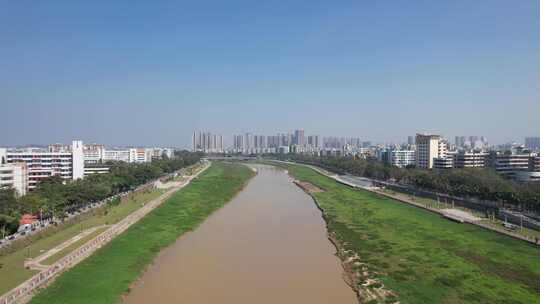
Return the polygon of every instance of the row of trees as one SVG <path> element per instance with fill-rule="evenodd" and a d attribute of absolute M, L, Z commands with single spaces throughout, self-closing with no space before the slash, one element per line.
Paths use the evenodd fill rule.
<path fill-rule="evenodd" d="M 13 189 L 0 189 L 0 229 L 5 228 L 9 233 L 17 229 L 20 216 L 27 213 L 33 214 L 60 215 L 89 203 L 96 202 L 115 194 L 129 190 L 159 177 L 164 174 L 173 172 L 197 162 L 203 156 L 199 153 L 193 153 L 185 151 L 178 151 L 172 159 L 165 158 L 148 163 L 138 164 L 130 164 L 122 162 L 110 163 L 110 172 L 106 174 L 97 174 L 91 175 L 81 180 L 67 181 L 57 176 L 50 177 L 42 181 L 34 191 L 22 197 L 16 197 Z"/>
<path fill-rule="evenodd" d="M 423 170 L 412 168 L 400 168 L 384 164 L 375 160 L 368 160 L 351 157 L 321 157 L 295 154 L 276 156 L 279 158 L 317 165 L 339 173 L 346 173 L 386 181 L 392 180 L 398 183 L 430 191 L 448 194 L 463 197 L 472 197 L 482 200 L 487 200 L 508 204 L 520 209 L 540 213 L 540 182 L 518 183 L 503 178 L 493 170 L 486 168 L 476 168 L 456 169 L 439 171 L 435 170 Z"/>

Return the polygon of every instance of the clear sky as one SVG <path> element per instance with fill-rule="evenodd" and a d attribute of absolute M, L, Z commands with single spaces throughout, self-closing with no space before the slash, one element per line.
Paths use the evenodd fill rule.
<path fill-rule="evenodd" d="M 0 1 L 0 146 L 30 143 L 68 142 L 72 139 L 121 145 L 169 145 L 188 147 L 193 130 L 200 129 L 221 133 L 229 139 L 233 133 L 250 132 L 269 134 L 303 128 L 309 134 L 354 136 L 373 141 L 400 141 L 419 131 L 438 132 L 452 139 L 454 135 L 484 135 L 496 143 L 540 134 L 540 1 L 312 1 L 73 1 Z"/>

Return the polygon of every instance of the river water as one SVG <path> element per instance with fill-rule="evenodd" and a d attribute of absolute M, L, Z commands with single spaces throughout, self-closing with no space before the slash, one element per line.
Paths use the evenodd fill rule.
<path fill-rule="evenodd" d="M 234 199 L 212 215 L 193 232 L 183 235 L 172 245 L 162 251 L 124 301 L 131 304 L 164 303 L 182 303 L 197 304 L 220 303 L 248 304 L 259 303 L 295 303 L 324 304 L 357 303 L 355 295 L 342 279 L 342 269 L 333 246 L 327 239 L 325 224 L 319 211 L 310 197 L 292 183 L 291 178 L 281 169 L 263 165 L 254 165 L 259 172 Z"/>

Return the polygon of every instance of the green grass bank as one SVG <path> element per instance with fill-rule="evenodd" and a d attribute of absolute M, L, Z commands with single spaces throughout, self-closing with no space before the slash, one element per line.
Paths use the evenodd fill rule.
<path fill-rule="evenodd" d="M 227 203 L 245 184 L 254 174 L 247 166 L 222 163 L 215 163 L 189 185 L 177 192 L 170 198 L 140 221 L 132 226 L 124 233 L 113 240 L 90 257 L 62 275 L 47 288 L 42 291 L 33 298 L 31 303 L 60 303 L 64 304 L 73 303 L 81 304 L 86 303 L 119 303 L 122 294 L 129 292 L 130 285 L 137 279 L 147 266 L 163 248 L 174 242 L 179 236 L 188 231 L 195 229 L 207 216 Z"/>
<path fill-rule="evenodd" d="M 25 281 L 39 271 L 24 268 L 24 262 L 26 258 L 34 258 L 69 239 L 79 234 L 82 230 L 98 226 L 114 224 L 141 207 L 141 202 L 147 202 L 161 195 L 165 191 L 156 189 L 151 191 L 142 192 L 133 196 L 128 200 L 119 204 L 111 204 L 89 212 L 58 226 L 29 237 L 25 242 L 28 245 L 20 244 L 14 248 L 10 248 L 0 252 L 0 294 L 7 292 Z M 70 251 L 63 250 L 44 263 L 56 261 L 68 253 Z M 75 244 L 81 245 L 85 242 L 81 240 Z M 70 249 L 75 249 L 71 245 Z"/>
<path fill-rule="evenodd" d="M 304 166 L 287 165 L 288 170 L 296 179 L 309 182 L 327 191 L 313 194 L 319 205 L 323 209 L 330 231 L 334 232 L 347 249 L 352 249 L 385 286 L 398 294 L 398 300 L 402 303 L 540 303 L 540 249 L 527 243 L 467 224 L 460 224 L 444 219 L 437 215 L 364 190 L 356 190 L 341 184 Z"/>

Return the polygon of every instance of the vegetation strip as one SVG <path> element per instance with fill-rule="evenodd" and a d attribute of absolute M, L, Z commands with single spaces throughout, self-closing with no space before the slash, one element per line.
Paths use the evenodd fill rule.
<path fill-rule="evenodd" d="M 74 266 L 92 254 L 131 226 L 157 207 L 174 193 L 198 175 L 198 173 L 184 182 L 179 184 L 159 197 L 149 202 L 117 223 L 113 225 L 105 231 L 68 254 L 52 265 L 43 267 L 44 265 L 37 264 L 31 261 L 25 262 L 25 266 L 34 269 L 40 269 L 41 271 L 12 290 L 0 297 L 0 303 L 6 304 L 11 303 L 18 303 L 22 301 L 27 301 L 34 294 L 36 290 L 51 282 L 61 273 Z M 206 165 L 199 173 L 205 170 L 208 166 Z"/>
<path fill-rule="evenodd" d="M 301 154 L 285 154 L 281 155 L 274 155 L 277 159 L 286 160 L 318 166 L 339 173 L 345 173 L 385 181 L 392 179 L 398 183 L 416 188 L 459 197 L 473 197 L 483 200 L 491 201 L 503 207 L 508 206 L 516 207 L 525 211 L 540 212 L 540 183 L 533 182 L 520 184 L 505 179 L 495 172 L 486 168 L 471 168 L 436 171 L 411 168 L 400 168 L 393 166 L 389 166 L 377 161 L 351 157 L 320 157 Z"/>
<path fill-rule="evenodd" d="M 305 166 L 280 164 L 287 167 L 291 175 L 298 180 L 311 183 L 325 192 L 311 193 L 322 210 L 330 233 L 346 255 L 339 254 L 343 260 L 355 261 L 349 264 L 358 278 L 359 294 L 364 303 L 391 303 L 395 301 L 402 303 L 535 303 L 540 301 L 540 250 L 532 245 L 467 224 L 461 224 L 446 220 L 437 215 L 364 190 L 356 190 L 341 184 Z M 386 293 L 386 298 L 369 297 L 375 290 L 385 294 L 385 289 L 392 290 L 396 294 Z"/>
<path fill-rule="evenodd" d="M 81 215 L 55 227 L 52 227 L 35 235 L 31 236 L 26 247 L 21 246 L 16 248 L 13 245 L 0 251 L 0 294 L 6 293 L 36 274 L 38 271 L 25 268 L 24 265 L 28 258 L 34 258 L 79 234 L 82 230 L 97 226 L 114 224 L 141 207 L 141 203 L 150 201 L 156 198 L 163 193 L 163 190 L 155 190 L 151 191 L 147 191 L 131 196 L 128 200 L 121 203 L 119 200 Z"/>
<path fill-rule="evenodd" d="M 180 191 L 174 194 L 169 200 L 87 259 L 60 276 L 57 280 L 33 299 L 31 303 L 117 303 L 123 293 L 129 292 L 130 286 L 159 252 L 164 247 L 174 242 L 178 236 L 197 227 L 207 216 L 230 200 L 243 186 L 254 173 L 246 166 L 219 163 L 214 164 L 197 179 Z"/>

